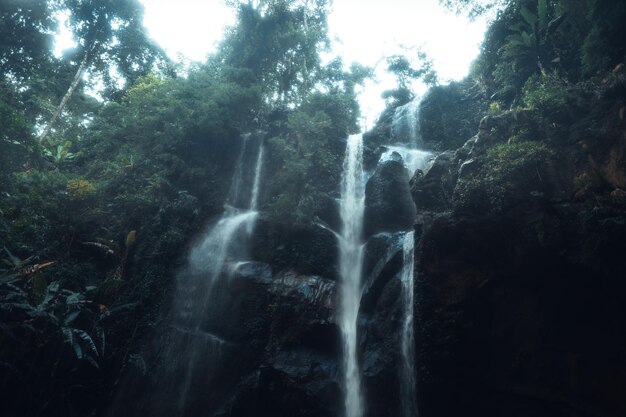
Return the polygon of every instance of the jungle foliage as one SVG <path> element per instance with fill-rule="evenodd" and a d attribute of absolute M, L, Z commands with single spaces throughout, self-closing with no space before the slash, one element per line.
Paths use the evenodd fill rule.
<path fill-rule="evenodd" d="M 191 241 L 201 229 L 221 212 L 244 133 L 264 132 L 268 152 L 260 200 L 261 212 L 281 226 L 312 221 L 322 197 L 337 190 L 346 135 L 358 132 L 357 88 L 372 75 L 372 69 L 357 65 L 348 66 L 339 58 L 324 62 L 320 55 L 329 46 L 326 0 L 292 1 L 231 1 L 238 18 L 213 56 L 184 73 L 176 73 L 163 51 L 149 39 L 142 25 L 142 7 L 139 1 L 67 0 L 27 1 L 0 1 L 0 245 L 4 269 L 0 271 L 0 389 L 4 394 L 0 414 L 8 416 L 55 415 L 76 416 L 99 415 L 120 374 L 141 361 L 137 346 L 156 327 L 167 308 L 164 301 Z M 491 27 L 469 78 L 492 100 L 491 113 L 521 106 L 548 113 L 571 105 L 570 90 L 587 82 L 600 83 L 626 58 L 626 4 L 607 0 L 508 0 Z M 398 88 L 387 93 L 392 108 L 414 97 L 409 85 L 415 77 L 436 83 L 430 60 L 418 55 L 421 67 L 404 57 L 395 55 L 387 60 L 388 70 L 397 76 Z M 532 164 L 551 156 L 540 143 L 503 144 L 488 154 L 503 181 L 524 168 L 507 162 L 514 157 Z M 53 52 L 53 37 L 59 12 L 65 13 L 78 46 L 57 57 Z M 480 1 L 447 1 L 478 14 L 494 2 L 472 9 Z"/>
<path fill-rule="evenodd" d="M 473 64 L 471 75 L 482 83 L 491 97 L 509 106 L 523 105 L 523 95 L 532 94 L 532 86 L 545 89 L 547 85 L 555 86 L 557 77 L 562 85 L 570 86 L 596 76 L 604 76 L 626 58 L 626 32 L 622 23 L 626 17 L 626 8 L 622 2 L 610 2 L 599 0 L 573 1 L 567 0 L 523 0 L 509 3 L 500 11 L 487 32 L 480 56 Z"/>
<path fill-rule="evenodd" d="M 153 329 L 155 321 L 168 311 L 159 303 L 172 286 L 174 273 L 185 261 L 186 247 L 198 231 L 221 211 L 244 133 L 264 131 L 269 149 L 261 206 L 279 222 L 307 221 L 317 203 L 309 196 L 335 189 L 345 135 L 356 131 L 359 112 L 356 89 L 372 72 L 358 64 L 348 68 L 339 58 L 323 65 L 320 54 L 328 44 L 326 17 L 328 6 L 324 0 L 301 2 L 233 2 L 238 22 L 230 28 L 216 53 L 186 73 L 176 75 L 164 54 L 147 36 L 142 25 L 142 7 L 138 1 L 54 0 L 39 2 L 8 1 L 0 4 L 1 32 L 0 73 L 0 243 L 6 267 L 0 274 L 0 387 L 10 399 L 0 406 L 2 415 L 87 415 L 102 406 L 118 376 L 138 358 L 135 343 Z M 58 11 L 68 14 L 68 23 L 78 45 L 60 56 L 53 55 L 53 36 Z M 99 99 L 87 93 L 96 89 Z"/>

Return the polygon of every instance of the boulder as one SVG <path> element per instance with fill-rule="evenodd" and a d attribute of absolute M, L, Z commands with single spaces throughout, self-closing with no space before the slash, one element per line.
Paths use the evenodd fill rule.
<path fill-rule="evenodd" d="M 414 223 L 416 212 L 415 205 L 411 196 L 408 173 L 402 162 L 399 155 L 395 153 L 395 157 L 381 163 L 367 183 L 365 193 L 364 229 L 366 236 L 385 231 L 390 232 L 411 229 Z"/>
<path fill-rule="evenodd" d="M 458 170 L 454 152 L 448 151 L 438 155 L 428 170 L 422 174 L 418 173 L 412 180 L 411 190 L 416 206 L 418 210 L 435 211 L 437 210 L 442 211 L 448 210 L 451 206 L 451 197 L 453 192 L 456 179 L 456 174 Z"/>

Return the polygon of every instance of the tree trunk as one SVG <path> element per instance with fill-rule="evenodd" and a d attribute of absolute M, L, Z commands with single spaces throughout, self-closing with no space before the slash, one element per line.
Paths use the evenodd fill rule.
<path fill-rule="evenodd" d="M 75 76 L 66 93 L 62 99 L 51 119 L 40 136 L 39 141 L 43 142 L 50 132 L 56 120 L 63 110 L 79 84 L 86 69 L 89 55 L 89 51 L 87 51 L 84 56 L 75 75 Z"/>

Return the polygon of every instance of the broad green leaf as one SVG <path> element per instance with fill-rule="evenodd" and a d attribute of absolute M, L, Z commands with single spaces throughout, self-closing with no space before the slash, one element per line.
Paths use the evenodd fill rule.
<path fill-rule="evenodd" d="M 79 343 L 75 343 L 71 346 L 74 350 L 75 354 L 78 359 L 82 359 L 83 357 L 83 351 L 80 344 Z"/>
<path fill-rule="evenodd" d="M 42 273 L 39 272 L 33 275 L 33 293 L 36 306 L 37 305 L 41 304 L 44 300 L 47 292 L 48 284 L 45 278 Z"/>
<path fill-rule="evenodd" d="M 67 327 L 65 327 L 62 329 L 64 338 L 64 342 L 69 345 L 72 346 L 74 345 L 74 339 L 72 329 Z"/>
<path fill-rule="evenodd" d="M 63 322 L 64 322 L 65 325 L 69 325 L 70 324 L 77 318 L 80 313 L 80 310 L 73 310 L 66 315 Z"/>
<path fill-rule="evenodd" d="M 547 26 L 547 0 L 538 0 L 538 14 L 539 24 L 541 29 L 545 29 Z"/>
<path fill-rule="evenodd" d="M 90 335 L 84 331 L 79 329 L 73 329 L 74 333 L 79 338 L 81 345 L 87 348 L 86 350 L 95 357 L 99 357 L 98 351 L 94 342 Z"/>
<path fill-rule="evenodd" d="M 538 19 L 536 15 L 529 10 L 524 6 L 523 5 L 520 11 L 520 12 L 525 21 L 529 24 L 530 27 L 534 28 L 536 24 Z"/>
<path fill-rule="evenodd" d="M 132 246 L 135 242 L 136 238 L 136 232 L 135 230 L 131 230 L 128 234 L 126 240 L 126 247 L 128 248 Z"/>

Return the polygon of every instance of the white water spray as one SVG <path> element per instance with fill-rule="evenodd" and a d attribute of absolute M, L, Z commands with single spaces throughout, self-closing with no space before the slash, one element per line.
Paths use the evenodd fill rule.
<path fill-rule="evenodd" d="M 206 356 L 211 355 L 217 364 L 224 341 L 204 330 L 207 309 L 211 304 L 211 297 L 216 284 L 223 276 L 227 260 L 238 261 L 245 259 L 247 246 L 258 215 L 257 209 L 263 158 L 263 147 L 260 143 L 253 176 L 245 177 L 244 160 L 250 136 L 245 136 L 237 163 L 224 211 L 220 219 L 208 229 L 200 243 L 193 248 L 189 256 L 190 273 L 179 283 L 175 300 L 173 328 L 177 330 L 167 357 L 174 364 L 173 373 L 181 373 L 181 377 L 174 381 L 170 381 L 175 390 L 178 415 L 183 415 L 193 381 L 198 379 L 197 364 L 206 361 Z M 237 208 L 248 202 L 249 206 L 245 209 Z"/>
<path fill-rule="evenodd" d="M 251 199 L 249 207 L 251 211 L 256 211 L 258 204 L 258 199 L 260 184 L 261 173 L 264 150 L 262 142 L 259 147 L 255 170 L 252 190 L 251 195 Z"/>
<path fill-rule="evenodd" d="M 364 412 L 357 352 L 357 323 L 361 294 L 361 282 L 363 255 L 362 235 L 365 193 L 364 175 L 362 161 L 362 135 L 353 135 L 348 138 L 342 176 L 340 214 L 342 222 L 342 227 L 339 240 L 339 262 L 341 283 L 340 292 L 340 312 L 339 319 L 343 342 L 344 385 L 345 392 L 345 417 L 362 417 Z"/>
<path fill-rule="evenodd" d="M 380 162 L 391 159 L 394 152 L 398 153 L 402 158 L 404 165 L 409 171 L 409 177 L 410 179 L 418 168 L 423 170 L 427 167 L 433 156 L 432 152 L 395 145 L 397 146 L 386 146 L 387 150 L 381 155 Z"/>
<path fill-rule="evenodd" d="M 404 237 L 403 252 L 403 268 L 401 278 L 402 282 L 403 294 L 404 319 L 403 323 L 401 344 L 402 362 L 400 371 L 401 379 L 401 387 L 402 417 L 415 417 L 418 415 L 415 395 L 416 388 L 414 370 L 414 316 L 414 232 L 412 231 L 406 233 Z"/>
<path fill-rule="evenodd" d="M 241 152 L 239 157 L 224 213 L 218 222 L 209 230 L 200 244 L 193 248 L 189 258 L 191 267 L 194 272 L 205 272 L 210 283 L 208 290 L 209 294 L 215 280 L 220 276 L 230 249 L 234 243 L 244 244 L 251 234 L 258 214 L 257 210 L 264 149 L 263 144 L 259 144 L 259 149 L 254 171 L 253 181 L 250 190 L 250 198 L 247 211 L 235 208 L 242 193 L 243 181 L 243 158 L 249 138 L 245 137 Z M 239 237 L 240 242 L 233 242 L 243 228 L 247 232 Z"/>
<path fill-rule="evenodd" d="M 421 99 L 416 99 L 408 103 L 395 109 L 391 128 L 392 132 L 392 136 L 396 141 L 408 144 L 413 147 L 418 147 L 421 137 L 419 118 L 419 110 Z"/>

